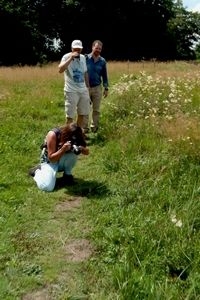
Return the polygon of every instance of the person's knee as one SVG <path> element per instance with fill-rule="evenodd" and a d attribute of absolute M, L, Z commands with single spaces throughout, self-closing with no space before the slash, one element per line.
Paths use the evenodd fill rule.
<path fill-rule="evenodd" d="M 37 172 L 34 178 L 35 182 L 36 182 L 37 186 L 40 190 L 50 192 L 54 190 L 55 185 L 56 181 L 56 177 L 53 171 L 45 170 L 46 166 L 44 166 L 42 171 L 41 172 Z"/>
<path fill-rule="evenodd" d="M 55 187 L 55 183 L 49 182 L 50 183 L 46 182 L 41 183 L 41 182 L 37 184 L 38 188 L 43 191 L 50 192 L 52 192 L 53 191 Z"/>

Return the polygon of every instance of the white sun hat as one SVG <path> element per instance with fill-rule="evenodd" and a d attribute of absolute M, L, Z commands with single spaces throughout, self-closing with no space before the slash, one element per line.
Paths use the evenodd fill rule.
<path fill-rule="evenodd" d="M 74 40 L 71 45 L 71 48 L 77 49 L 75 48 L 79 49 L 82 49 L 83 48 L 82 43 L 80 40 Z"/>

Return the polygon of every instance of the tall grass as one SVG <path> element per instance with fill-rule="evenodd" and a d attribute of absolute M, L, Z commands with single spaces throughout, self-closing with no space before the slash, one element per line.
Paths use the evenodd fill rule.
<path fill-rule="evenodd" d="M 33 180 L 27 176 L 28 168 L 37 163 L 40 153 L 39 146 L 48 130 L 65 122 L 63 96 L 63 76 L 58 75 L 57 64 L 52 64 L 44 67 L 0 68 L 1 163 L 0 204 L 1 209 L 0 222 L 1 233 L 0 254 L 0 299 L 84 299 L 106 300 L 113 299 L 168 299 L 200 299 L 200 238 L 199 234 L 200 224 L 199 211 L 200 201 L 200 170 L 199 105 L 200 101 L 199 66 L 183 62 L 163 63 L 151 62 L 108 62 L 110 85 L 109 97 L 102 100 L 101 126 L 98 134 L 90 134 L 90 156 L 80 158 L 73 172 L 79 184 L 72 188 L 56 190 L 52 193 L 45 193 L 37 190 Z M 89 240 L 93 254 L 87 259 L 75 261 L 69 258 L 67 250 L 71 241 Z M 66 205 L 79 199 L 82 205 L 66 209 Z"/>

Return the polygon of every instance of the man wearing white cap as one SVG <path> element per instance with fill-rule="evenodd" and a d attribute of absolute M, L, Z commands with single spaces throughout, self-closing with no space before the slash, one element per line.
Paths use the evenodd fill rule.
<path fill-rule="evenodd" d="M 65 105 L 66 123 L 72 123 L 77 112 L 77 124 L 85 130 L 86 124 L 84 124 L 85 118 L 89 113 L 90 109 L 90 98 L 88 89 L 89 87 L 89 83 L 87 71 L 86 60 L 85 56 L 81 54 L 83 48 L 81 40 L 74 40 L 71 45 L 71 49 L 72 51 L 68 53 L 63 56 L 60 63 L 58 67 L 59 69 L 59 73 L 64 73 L 64 93 Z"/>

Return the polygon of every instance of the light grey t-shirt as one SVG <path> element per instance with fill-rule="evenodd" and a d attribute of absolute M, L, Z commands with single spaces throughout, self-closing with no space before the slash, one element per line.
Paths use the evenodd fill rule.
<path fill-rule="evenodd" d="M 64 91 L 71 92 L 81 92 L 87 90 L 87 88 L 85 82 L 85 72 L 87 72 L 86 59 L 84 55 L 80 54 L 80 57 L 78 58 L 74 58 L 70 63 L 67 68 L 64 72 L 64 79 L 65 83 L 64 84 Z M 62 57 L 61 62 L 65 61 L 70 57 L 71 53 L 67 53 Z"/>

